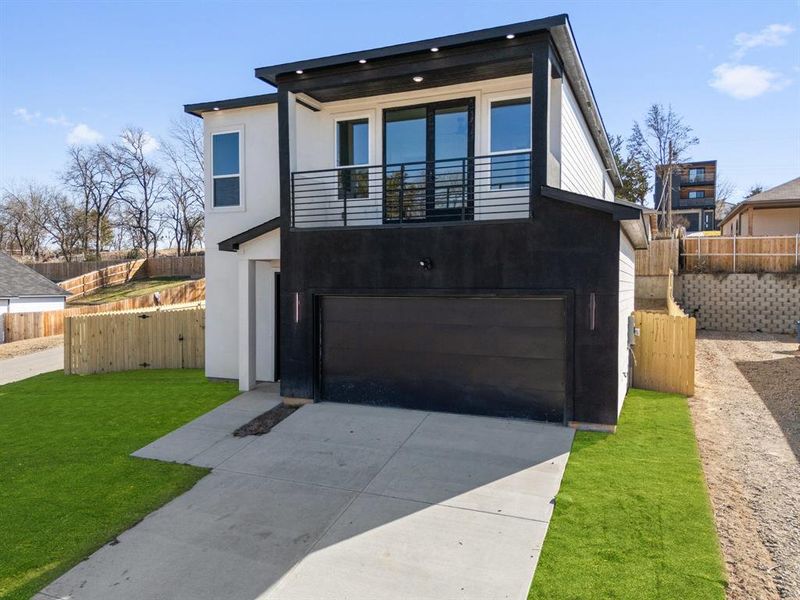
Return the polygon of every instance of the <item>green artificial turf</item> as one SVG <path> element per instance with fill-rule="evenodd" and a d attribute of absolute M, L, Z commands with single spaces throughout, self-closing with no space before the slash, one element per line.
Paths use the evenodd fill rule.
<path fill-rule="evenodd" d="M 208 382 L 199 370 L 155 370 L 68 377 L 57 371 L 0 387 L 0 599 L 27 599 L 47 583 L 167 501 L 191 487 L 208 470 L 181 465 L 131 458 L 128 454 L 237 395 L 235 383 Z"/>
<path fill-rule="evenodd" d="M 726 581 L 716 532 L 686 399 L 681 396 L 632 389 L 627 397 L 616 434 L 577 432 L 546 539 L 529 595 L 529 600 L 654 599 L 724 600 Z"/>

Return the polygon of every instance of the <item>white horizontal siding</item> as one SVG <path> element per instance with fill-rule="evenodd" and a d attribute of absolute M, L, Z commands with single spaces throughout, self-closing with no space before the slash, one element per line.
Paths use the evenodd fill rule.
<path fill-rule="evenodd" d="M 619 317 L 618 364 L 618 415 L 621 411 L 628 385 L 629 352 L 628 347 L 628 318 L 634 311 L 635 252 L 631 243 L 620 229 L 619 274 Z"/>
<path fill-rule="evenodd" d="M 561 189 L 601 199 L 613 200 L 613 189 L 600 154 L 569 84 L 565 80 L 563 87 L 561 155 Z"/>

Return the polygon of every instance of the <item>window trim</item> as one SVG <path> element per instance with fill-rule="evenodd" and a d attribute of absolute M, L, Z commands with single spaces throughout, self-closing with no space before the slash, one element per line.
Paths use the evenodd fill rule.
<path fill-rule="evenodd" d="M 245 145 L 244 147 L 245 127 L 242 123 L 238 125 L 232 125 L 222 128 L 208 131 L 208 153 L 209 157 L 208 166 L 208 191 L 206 203 L 206 210 L 213 212 L 242 212 L 246 210 L 245 201 L 246 196 L 245 189 Z M 238 133 L 239 159 L 239 167 L 237 175 L 230 175 L 214 176 L 214 136 L 227 134 Z M 217 179 L 232 178 L 239 177 L 239 204 L 230 206 L 216 206 L 214 194 L 214 181 Z"/>
<path fill-rule="evenodd" d="M 367 166 L 373 165 L 375 161 L 374 151 L 375 147 L 375 131 L 374 127 L 375 117 L 374 110 L 366 110 L 364 111 L 341 113 L 333 115 L 333 133 L 332 158 L 335 168 L 344 167 Z M 339 140 L 338 135 L 339 123 L 343 121 L 348 121 L 363 120 L 367 120 L 368 131 L 367 140 L 368 145 L 367 152 L 367 162 L 363 165 L 339 165 Z"/>
<path fill-rule="evenodd" d="M 530 160 L 532 160 L 532 132 L 530 132 L 530 143 L 527 149 L 521 149 L 497 151 L 492 151 L 491 147 L 492 129 L 492 107 L 494 103 L 504 102 L 527 99 L 530 109 L 530 117 L 532 125 L 533 113 L 532 96 L 529 90 L 486 95 L 484 98 L 485 102 L 486 121 L 485 142 L 485 155 L 488 157 L 491 165 L 491 157 L 524 152 L 530 153 Z M 501 190 L 516 190 L 529 188 L 529 184 L 519 185 L 507 184 L 498 186 L 496 189 Z M 494 189 L 494 184 L 490 182 L 490 186 Z"/>

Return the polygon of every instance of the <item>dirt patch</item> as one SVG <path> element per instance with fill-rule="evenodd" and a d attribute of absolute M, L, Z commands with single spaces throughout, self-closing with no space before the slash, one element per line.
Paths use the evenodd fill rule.
<path fill-rule="evenodd" d="M 729 578 L 728 598 L 734 600 L 800 598 L 800 477 L 797 453 L 798 430 L 798 403 L 800 399 L 800 359 L 793 355 L 798 346 L 788 335 L 700 332 L 697 343 L 697 370 L 696 393 L 690 405 Z"/>
<path fill-rule="evenodd" d="M 279 405 L 256 417 L 247 423 L 234 430 L 233 435 L 237 437 L 242 437 L 252 435 L 262 435 L 268 433 L 272 428 L 298 410 L 300 406 L 294 407 Z"/>
<path fill-rule="evenodd" d="M 0 344 L 0 360 L 10 358 L 21 356 L 63 345 L 63 335 L 35 338 Z"/>

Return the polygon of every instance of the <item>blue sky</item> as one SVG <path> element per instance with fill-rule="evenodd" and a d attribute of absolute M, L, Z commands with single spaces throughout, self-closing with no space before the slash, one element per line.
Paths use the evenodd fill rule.
<path fill-rule="evenodd" d="M 694 160 L 718 159 L 721 176 L 731 179 L 740 194 L 755 183 L 772 186 L 800 175 L 800 4 L 792 0 L 749 2 L 560 2 L 442 1 L 342 2 L 18 2 L 0 0 L 0 187 L 32 179 L 53 183 L 64 164 L 67 142 L 110 141 L 126 126 L 140 126 L 157 138 L 167 133 L 170 121 L 181 115 L 182 104 L 269 92 L 271 88 L 253 77 L 254 67 L 449 34 L 568 12 L 608 132 L 627 134 L 651 102 L 671 103 L 702 141 L 691 153 Z"/>

